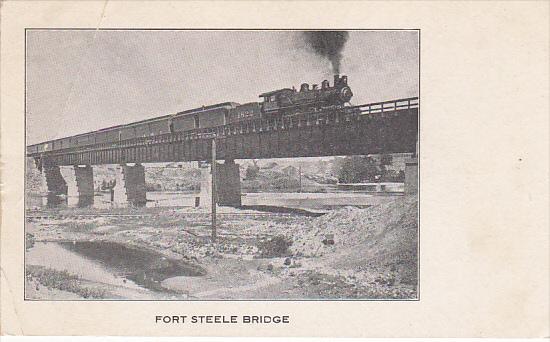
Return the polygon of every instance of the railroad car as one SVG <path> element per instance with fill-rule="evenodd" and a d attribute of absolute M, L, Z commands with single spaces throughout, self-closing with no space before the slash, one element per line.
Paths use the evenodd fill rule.
<path fill-rule="evenodd" d="M 138 136 L 137 132 L 136 127 L 135 125 L 127 125 L 119 128 L 119 134 L 120 140 L 127 140 L 132 139 Z"/>
<path fill-rule="evenodd" d="M 315 84 L 311 86 L 306 83 L 302 84 L 299 91 L 293 88 L 286 88 L 260 94 L 261 102 L 254 102 L 243 104 L 232 102 L 226 102 L 192 109 L 152 119 L 145 120 L 125 125 L 120 125 L 74 136 L 28 146 L 27 153 L 32 154 L 86 147 L 99 144 L 103 146 L 115 145 L 119 142 L 139 138 L 152 137 L 165 134 L 191 131 L 204 128 L 208 128 L 245 121 L 261 119 L 267 119 L 330 108 L 341 108 L 350 100 L 353 95 L 348 85 L 346 76 L 334 75 L 334 82 L 331 87 L 328 80 L 323 81 L 320 88 Z"/>
<path fill-rule="evenodd" d="M 172 132 L 190 131 L 194 129 L 214 127 L 223 125 L 227 123 L 228 112 L 229 110 L 238 106 L 239 103 L 229 102 L 197 108 L 177 113 L 169 118 L 169 120 L 172 124 Z"/>
<path fill-rule="evenodd" d="M 262 118 L 262 107 L 260 103 L 256 102 L 252 102 L 247 104 L 239 105 L 232 109 L 230 109 L 228 114 L 229 118 L 228 123 L 232 123 L 255 119 Z"/>

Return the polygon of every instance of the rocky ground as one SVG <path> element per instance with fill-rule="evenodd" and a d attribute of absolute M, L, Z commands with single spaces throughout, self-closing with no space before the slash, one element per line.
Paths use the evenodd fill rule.
<path fill-rule="evenodd" d="M 210 217 L 205 213 L 193 208 L 122 208 L 107 211 L 71 208 L 38 214 L 29 212 L 26 228 L 27 240 L 27 274 L 26 297 L 32 299 L 86 298 L 93 299 L 119 298 L 146 299 L 412 299 L 417 298 L 417 197 L 396 196 L 394 201 L 362 209 L 350 207 L 334 210 L 320 217 L 297 215 L 270 215 L 250 210 L 220 208 L 216 242 L 211 241 Z M 79 255 L 85 267 L 79 267 L 65 260 Z"/>

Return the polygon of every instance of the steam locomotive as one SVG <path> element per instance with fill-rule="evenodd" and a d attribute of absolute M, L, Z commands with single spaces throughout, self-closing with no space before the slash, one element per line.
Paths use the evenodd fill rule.
<path fill-rule="evenodd" d="M 321 84 L 321 89 L 315 84 L 311 86 L 306 83 L 301 84 L 299 92 L 293 88 L 286 88 L 261 94 L 258 96 L 264 100 L 260 103 L 256 102 L 240 105 L 230 110 L 229 115 L 229 123 L 258 118 L 269 118 L 295 114 L 303 112 L 314 111 L 331 108 L 341 108 L 345 103 L 349 102 L 353 94 L 347 83 L 347 76 L 334 75 L 334 85 L 331 87 L 328 80 L 324 80 Z"/>
<path fill-rule="evenodd" d="M 120 125 L 96 131 L 28 146 L 27 153 L 33 154 L 77 148 L 101 144 L 103 146 L 133 139 L 151 137 L 169 133 L 182 132 L 225 125 L 250 120 L 275 118 L 320 110 L 343 108 L 353 95 L 347 81 L 347 76 L 334 75 L 334 84 L 330 86 L 328 79 L 323 81 L 320 88 L 316 84 L 310 85 L 304 82 L 298 90 L 291 88 L 286 88 L 264 93 L 259 95 L 264 101 L 241 104 L 228 102 L 197 108 L 155 118 L 124 125 Z"/>

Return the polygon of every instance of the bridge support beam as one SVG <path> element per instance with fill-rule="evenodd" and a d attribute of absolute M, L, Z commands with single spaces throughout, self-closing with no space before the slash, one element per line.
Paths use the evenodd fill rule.
<path fill-rule="evenodd" d="M 216 191 L 218 198 L 217 202 L 219 206 L 224 206 L 239 207 L 242 205 L 241 200 L 241 190 L 239 165 L 230 160 L 222 164 L 218 163 L 216 169 Z M 201 168 L 201 176 L 200 207 L 209 208 L 211 207 L 212 191 L 212 175 L 209 168 Z"/>
<path fill-rule="evenodd" d="M 91 165 L 74 165 L 76 166 L 62 167 L 60 168 L 60 172 L 64 180 L 67 187 L 67 203 L 69 206 L 76 205 L 80 207 L 88 206 L 94 204 L 94 173 Z"/>
<path fill-rule="evenodd" d="M 145 173 L 144 166 L 140 164 L 136 164 L 133 166 L 124 164 L 117 167 L 116 172 L 116 184 L 114 188 L 114 202 L 121 204 L 129 204 L 133 206 L 145 206 L 146 202 L 146 196 Z"/>
<path fill-rule="evenodd" d="M 94 201 L 94 193 L 93 170 L 91 165 L 76 165 L 71 167 L 61 167 L 60 171 L 67 185 L 67 203 L 69 206 L 74 205 L 81 207 L 92 205 Z"/>
<path fill-rule="evenodd" d="M 415 155 L 415 157 L 409 159 L 405 161 L 405 179 L 404 190 L 405 194 L 416 194 L 418 191 L 418 159 Z"/>
<path fill-rule="evenodd" d="M 76 180 L 78 196 L 78 206 L 88 206 L 94 204 L 94 184 L 93 169 L 91 165 L 86 165 L 84 166 L 74 166 L 74 171 Z"/>
<path fill-rule="evenodd" d="M 217 164 L 216 181 L 216 189 L 218 197 L 218 205 L 223 206 L 239 207 L 242 205 L 241 198 L 241 193 L 240 174 L 239 165 L 232 160 L 226 160 L 224 164 Z"/>
<path fill-rule="evenodd" d="M 67 195 L 68 190 L 67 188 L 67 184 L 61 173 L 59 166 L 46 166 L 42 168 L 46 183 L 48 195 L 52 196 Z"/>

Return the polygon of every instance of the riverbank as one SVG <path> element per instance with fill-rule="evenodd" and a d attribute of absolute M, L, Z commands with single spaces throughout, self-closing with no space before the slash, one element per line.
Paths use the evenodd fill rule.
<path fill-rule="evenodd" d="M 218 239 L 212 243 L 209 217 L 198 209 L 161 207 L 138 210 L 131 208 L 120 208 L 108 215 L 71 216 L 84 209 L 63 208 L 64 216 L 27 219 L 26 232 L 31 235 L 35 245 L 28 244 L 26 256 L 27 274 L 26 297 L 30 299 L 56 299 L 63 296 L 55 291 L 64 291 L 83 299 L 185 299 L 189 300 L 216 299 L 416 299 L 417 267 L 416 263 L 417 247 L 416 198 L 409 196 L 397 196 L 364 209 L 349 207 L 333 210 L 321 217 L 287 214 L 268 214 L 254 210 L 223 208 L 217 231 Z M 47 282 L 41 277 L 36 275 L 37 267 L 42 267 L 42 273 L 66 272 L 73 285 L 68 290 Z M 94 288 L 94 294 L 84 298 L 85 291 L 73 288 Z"/>

